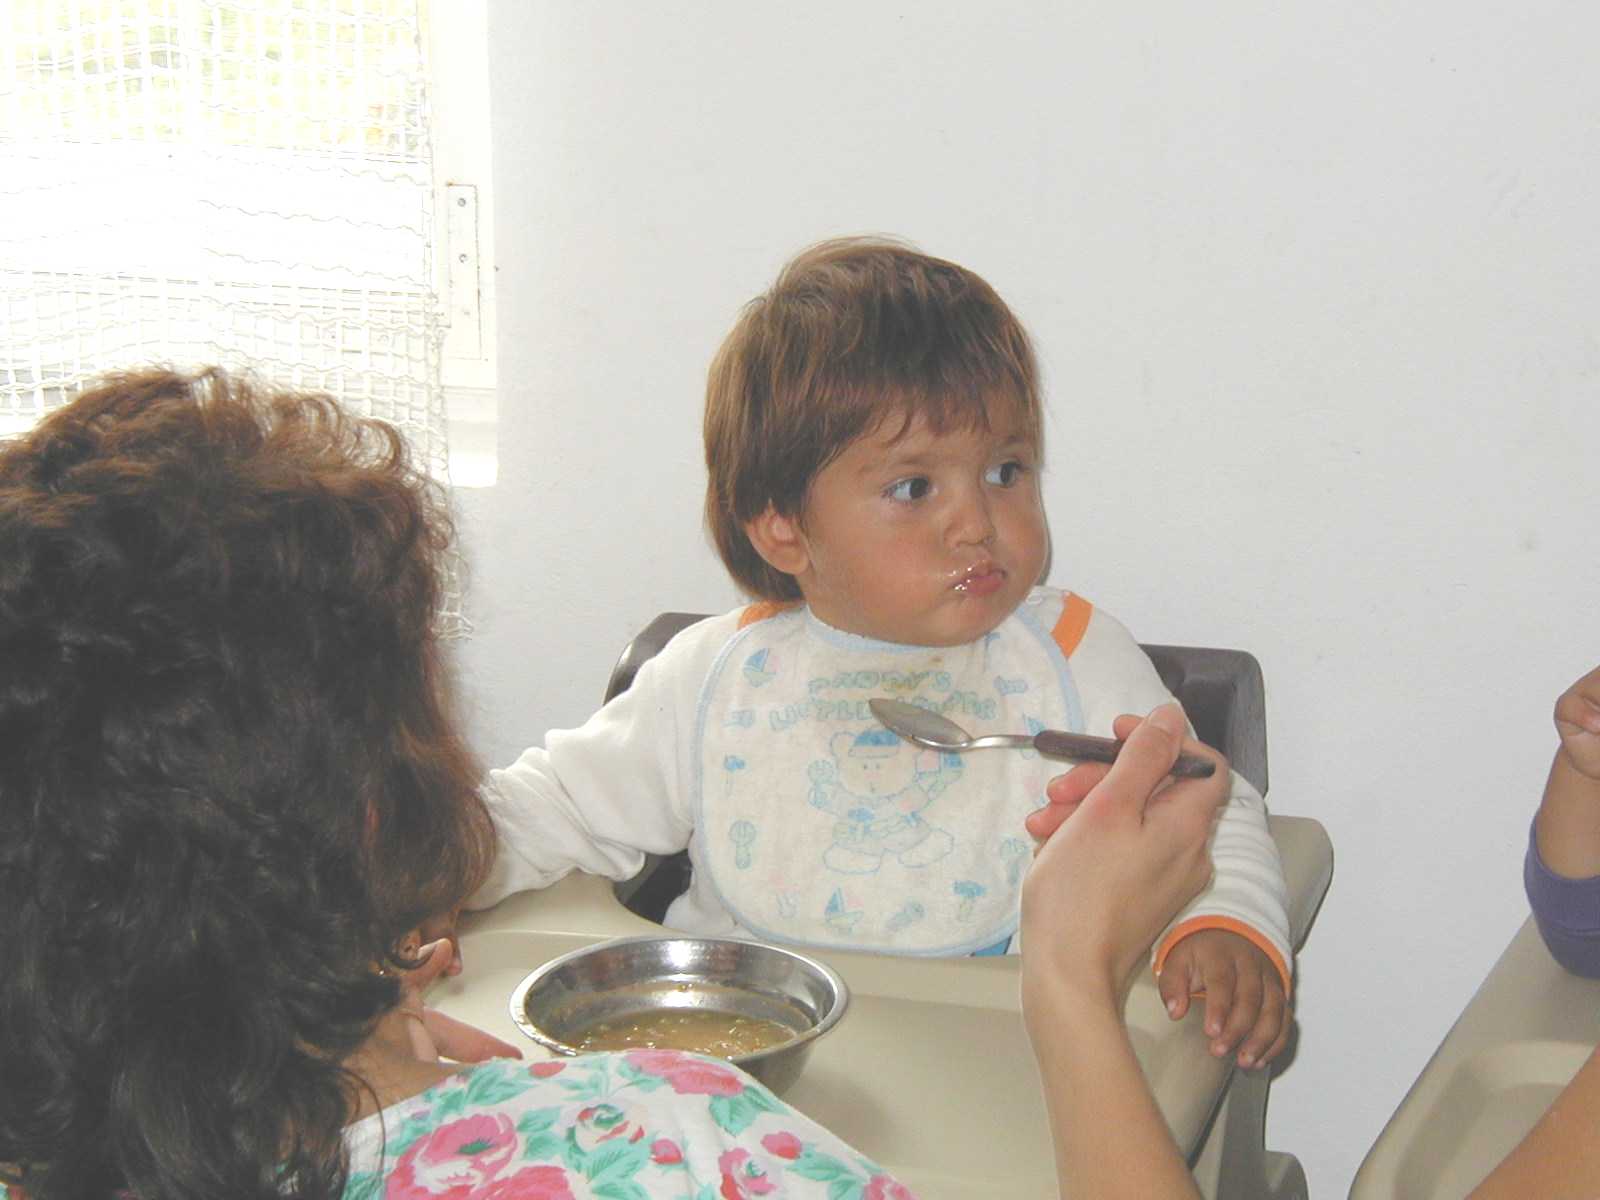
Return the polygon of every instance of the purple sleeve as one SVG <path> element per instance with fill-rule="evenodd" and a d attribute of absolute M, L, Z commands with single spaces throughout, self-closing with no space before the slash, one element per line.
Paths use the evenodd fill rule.
<path fill-rule="evenodd" d="M 1568 971 L 1585 977 L 1600 978 L 1600 876 L 1581 879 L 1566 878 L 1553 873 L 1539 855 L 1535 836 L 1530 829 L 1530 840 L 1525 862 L 1524 881 L 1533 914 L 1542 936 L 1552 956 Z"/>

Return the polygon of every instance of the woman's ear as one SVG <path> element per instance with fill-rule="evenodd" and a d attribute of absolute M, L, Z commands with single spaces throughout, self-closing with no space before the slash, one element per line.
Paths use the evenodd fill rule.
<path fill-rule="evenodd" d="M 770 504 L 762 513 L 744 523 L 744 530 L 749 540 L 763 560 L 776 570 L 792 576 L 800 576 L 809 566 L 809 550 L 797 517 L 780 514 Z"/>

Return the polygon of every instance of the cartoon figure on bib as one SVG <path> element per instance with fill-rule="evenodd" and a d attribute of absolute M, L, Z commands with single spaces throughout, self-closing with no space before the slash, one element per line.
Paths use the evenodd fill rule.
<path fill-rule="evenodd" d="M 856 733 L 839 732 L 830 739 L 831 760 L 817 760 L 810 763 L 811 805 L 840 817 L 833 827 L 833 842 L 822 857 L 830 870 L 850 874 L 877 872 L 885 855 L 892 855 L 905 867 L 924 867 L 949 855 L 954 843 L 950 833 L 929 823 L 921 814 L 962 770 L 958 756 L 919 750 L 879 726 Z"/>

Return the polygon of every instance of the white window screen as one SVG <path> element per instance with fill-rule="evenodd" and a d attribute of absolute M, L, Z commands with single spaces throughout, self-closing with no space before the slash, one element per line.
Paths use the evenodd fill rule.
<path fill-rule="evenodd" d="M 160 362 L 187 368 L 215 362 L 293 388 L 324 390 L 403 429 L 439 480 L 447 479 L 446 420 L 438 373 L 443 321 L 432 274 L 433 187 L 420 0 L 7 0 L 0 11 L 0 235 L 0 430 L 22 428 L 105 370 Z"/>

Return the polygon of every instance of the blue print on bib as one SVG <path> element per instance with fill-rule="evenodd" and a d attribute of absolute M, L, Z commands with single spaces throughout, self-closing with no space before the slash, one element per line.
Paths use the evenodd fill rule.
<path fill-rule="evenodd" d="M 825 908 L 825 920 L 829 927 L 844 933 L 853 933 L 855 926 L 864 915 L 864 911 L 860 909 L 849 909 L 842 890 L 835 888 Z"/>
<path fill-rule="evenodd" d="M 735 847 L 735 864 L 738 869 L 747 870 L 752 866 L 751 848 L 756 840 L 757 832 L 755 825 L 747 820 L 740 820 L 733 823 L 729 831 L 729 837 Z"/>
<path fill-rule="evenodd" d="M 946 856 L 954 845 L 951 834 L 925 821 L 920 814 L 963 770 L 956 756 L 940 755 L 932 772 L 919 767 L 919 749 L 879 726 L 857 732 L 841 731 L 828 740 L 833 760 L 815 760 L 807 767 L 811 785 L 809 804 L 841 818 L 834 825 L 832 839 L 822 858 L 830 870 L 847 874 L 876 874 L 886 854 L 911 867 L 924 867 Z"/>
<path fill-rule="evenodd" d="M 764 648 L 755 652 L 746 659 L 743 669 L 744 678 L 754 687 L 761 687 L 771 682 L 777 675 L 776 665 L 771 662 L 770 650 Z"/>
<path fill-rule="evenodd" d="M 951 886 L 954 893 L 961 898 L 957 911 L 957 920 L 964 921 L 970 920 L 977 900 L 987 893 L 987 888 L 973 880 L 958 880 Z"/>

